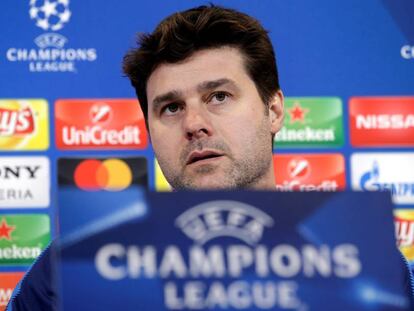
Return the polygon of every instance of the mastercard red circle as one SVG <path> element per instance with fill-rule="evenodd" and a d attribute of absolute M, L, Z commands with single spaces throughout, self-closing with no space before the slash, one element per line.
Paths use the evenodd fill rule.
<path fill-rule="evenodd" d="M 102 187 L 98 183 L 96 176 L 97 171 L 101 165 L 100 161 L 93 159 L 89 159 L 91 160 L 86 160 L 80 163 L 75 170 L 74 177 L 75 184 L 82 189 L 91 191 L 98 190 Z"/>
<path fill-rule="evenodd" d="M 74 175 L 74 181 L 77 186 L 83 190 L 92 191 L 104 190 L 113 191 L 119 191 L 129 187 L 132 181 L 132 173 L 130 167 L 123 161 L 119 159 L 107 159 L 102 161 L 95 159 L 88 159 L 80 163 L 75 170 Z"/>

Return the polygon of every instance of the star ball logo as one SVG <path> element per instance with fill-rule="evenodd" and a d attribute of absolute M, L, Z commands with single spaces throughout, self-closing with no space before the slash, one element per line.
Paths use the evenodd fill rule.
<path fill-rule="evenodd" d="M 30 11 L 29 9 L 30 18 L 36 21 L 36 25 L 46 31 L 50 30 L 55 31 L 59 30 L 63 28 L 64 24 L 68 22 L 71 16 L 71 12 L 69 9 L 69 0 L 30 0 Z"/>
<path fill-rule="evenodd" d="M 30 0 L 29 5 L 29 17 L 39 29 L 45 31 L 34 39 L 37 48 L 19 47 L 10 47 L 6 52 L 6 57 L 9 62 L 27 64 L 30 72 L 77 72 L 77 64 L 83 62 L 94 62 L 97 58 L 97 50 L 92 47 L 84 48 L 72 47 L 64 48 L 70 40 L 55 31 L 61 31 L 70 21 L 72 14 L 69 5 L 69 0 Z"/>
<path fill-rule="evenodd" d="M 319 98 L 315 97 L 299 97 L 295 98 L 286 98 L 285 103 L 286 121 L 283 128 L 275 135 L 274 147 L 337 147 L 342 145 L 344 140 L 342 114 L 342 101 L 338 98 L 332 97 L 323 97 Z"/>
<path fill-rule="evenodd" d="M 125 190 L 131 187 L 141 187 L 148 188 L 147 163 L 146 158 L 135 157 L 129 158 L 86 158 L 82 159 L 76 158 L 61 158 L 58 162 L 58 179 L 59 187 L 73 186 L 81 190 L 90 192 L 103 191 L 108 191 L 113 192 Z"/>

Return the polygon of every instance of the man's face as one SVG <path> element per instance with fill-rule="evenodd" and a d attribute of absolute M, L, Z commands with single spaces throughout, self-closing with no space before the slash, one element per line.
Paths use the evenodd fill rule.
<path fill-rule="evenodd" d="M 242 55 L 237 48 L 225 47 L 198 51 L 189 58 L 180 63 L 159 65 L 149 78 L 147 85 L 149 131 L 153 147 L 160 166 L 169 183 L 176 189 L 186 188 L 197 189 L 262 188 L 274 188 L 274 181 L 272 157 L 272 135 L 280 129 L 283 118 L 283 94 L 279 91 L 268 106 L 263 103 L 255 85 L 245 70 Z"/>

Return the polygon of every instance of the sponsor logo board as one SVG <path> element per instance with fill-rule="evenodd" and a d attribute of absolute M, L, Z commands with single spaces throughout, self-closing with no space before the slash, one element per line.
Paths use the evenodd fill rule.
<path fill-rule="evenodd" d="M 282 154 L 273 156 L 274 167 L 275 173 L 276 189 L 280 191 L 336 191 L 345 189 L 345 165 L 343 155 L 339 154 Z"/>
<path fill-rule="evenodd" d="M 35 207 L 48 207 L 50 202 L 50 168 L 49 159 L 45 157 L 32 156 L 34 157 L 0 157 L 0 207 L 11 208 L 20 207 L 24 208 Z"/>
<path fill-rule="evenodd" d="M 5 311 L 8 303 L 12 295 L 12 293 L 14 289 L 23 276 L 25 272 L 2 272 L 4 273 L 0 273 L 0 311 Z M 0 235 L 1 237 L 1 232 Z"/>
<path fill-rule="evenodd" d="M 28 12 L 22 12 L 22 14 L 27 14 L 27 18 L 32 21 L 34 26 L 36 26 L 44 32 L 33 40 L 35 45 L 12 46 L 7 49 L 6 56 L 7 61 L 18 64 L 21 63 L 26 64 L 29 72 L 77 72 L 77 64 L 95 62 L 98 56 L 96 48 L 92 47 L 87 47 L 67 46 L 69 39 L 57 32 L 67 26 L 71 19 L 72 13 L 69 0 L 30 0 Z"/>
<path fill-rule="evenodd" d="M 55 108 L 56 136 L 56 143 L 58 148 L 66 150 L 71 149 L 134 149 L 147 147 L 147 134 L 145 125 L 145 121 L 137 100 L 133 99 L 100 99 L 98 100 L 57 100 Z"/>
<path fill-rule="evenodd" d="M 394 211 L 395 230 L 396 232 L 397 245 L 409 262 L 414 262 L 414 209 L 398 209 Z"/>
<path fill-rule="evenodd" d="M 399 146 L 403 147 L 408 146 L 414 146 L 414 97 L 385 97 L 383 98 L 352 98 L 349 103 L 350 123 L 350 136 L 351 144 L 356 147 L 377 147 L 386 146 L 388 147 Z"/>
<path fill-rule="evenodd" d="M 49 215 L 0 215 L 0 265 L 27 265 L 32 263 L 41 253 L 46 247 L 50 240 L 50 224 Z"/>
<path fill-rule="evenodd" d="M 352 187 L 354 190 L 375 191 L 390 191 L 394 204 L 401 204 L 410 205 L 414 204 L 414 153 L 356 153 L 351 156 L 351 173 Z"/>
<path fill-rule="evenodd" d="M 146 158 L 136 157 L 132 158 L 89 158 L 85 159 L 75 158 L 61 158 L 58 162 L 58 178 L 59 186 L 74 186 L 82 190 L 89 191 L 120 191 L 134 186 L 138 186 L 148 188 L 147 162 Z"/>
<path fill-rule="evenodd" d="M 342 108 L 342 103 L 340 99 L 335 97 L 329 97 L 313 98 L 300 97 L 296 98 L 286 98 L 285 103 L 285 120 L 284 127 L 275 135 L 274 147 L 337 147 L 343 145 L 344 137 L 343 133 Z"/>
<path fill-rule="evenodd" d="M 46 150 L 49 146 L 49 133 L 48 110 L 48 105 L 46 100 L 38 99 L 4 99 L 0 101 L 0 150 L 4 151 L 21 150 Z"/>

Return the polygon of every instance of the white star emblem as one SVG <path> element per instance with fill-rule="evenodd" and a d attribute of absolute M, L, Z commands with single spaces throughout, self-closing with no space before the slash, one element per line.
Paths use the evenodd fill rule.
<path fill-rule="evenodd" d="M 71 16 L 71 12 L 68 10 L 65 11 L 65 12 L 60 15 L 61 22 L 64 23 L 68 21 Z"/>
<path fill-rule="evenodd" d="M 35 19 L 37 17 L 38 9 L 36 7 L 32 7 L 32 9 L 31 7 L 29 11 L 30 17 L 31 19 Z"/>
<path fill-rule="evenodd" d="M 53 15 L 57 14 L 56 7 L 56 2 L 52 3 L 48 1 L 50 0 L 46 0 L 43 7 L 41 9 L 44 13 L 46 17 L 47 18 Z"/>
<path fill-rule="evenodd" d="M 45 19 L 41 19 L 43 20 L 37 20 L 37 21 L 36 25 L 41 28 L 45 30 L 47 30 L 49 25 L 47 20 Z"/>

